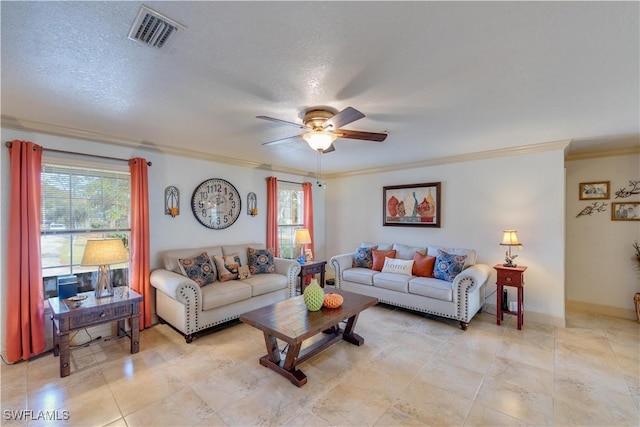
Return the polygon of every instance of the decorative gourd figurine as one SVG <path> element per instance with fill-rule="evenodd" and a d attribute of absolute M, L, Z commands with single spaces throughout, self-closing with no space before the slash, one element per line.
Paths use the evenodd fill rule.
<path fill-rule="evenodd" d="M 324 301 L 324 291 L 319 285 L 316 279 L 312 278 L 310 283 L 305 289 L 303 293 L 304 302 L 307 307 L 308 311 L 317 311 L 321 309 Z"/>
<path fill-rule="evenodd" d="M 324 306 L 325 306 L 329 308 L 336 308 L 342 305 L 343 301 L 343 297 L 340 295 L 336 293 L 330 292 L 324 296 Z"/>

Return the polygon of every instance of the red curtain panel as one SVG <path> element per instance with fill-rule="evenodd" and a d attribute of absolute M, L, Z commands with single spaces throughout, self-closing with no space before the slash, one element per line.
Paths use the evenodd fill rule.
<path fill-rule="evenodd" d="M 42 353 L 45 349 L 44 312 L 44 296 L 41 266 L 40 236 L 41 206 L 41 169 L 42 151 L 41 147 L 31 142 L 15 140 L 11 142 L 9 149 L 10 157 L 10 194 L 7 261 L 6 332 L 7 360 L 12 363 Z"/>

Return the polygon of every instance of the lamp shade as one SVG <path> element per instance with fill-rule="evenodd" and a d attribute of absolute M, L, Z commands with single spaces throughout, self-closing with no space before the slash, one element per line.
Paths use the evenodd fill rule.
<path fill-rule="evenodd" d="M 311 241 L 310 234 L 308 229 L 296 229 L 295 232 L 294 239 L 294 243 L 297 245 L 303 245 L 311 243 Z"/>
<path fill-rule="evenodd" d="M 121 239 L 117 238 L 111 239 L 91 239 L 87 241 L 81 264 L 85 266 L 100 266 L 126 262 L 128 259 L 128 254 Z"/>
<path fill-rule="evenodd" d="M 517 232 L 516 230 L 503 230 L 503 236 L 502 241 L 499 245 L 510 246 L 522 246 L 520 242 L 518 241 Z"/>
<path fill-rule="evenodd" d="M 302 137 L 309 145 L 312 149 L 316 150 L 321 150 L 323 151 L 330 147 L 333 142 L 337 137 L 336 135 L 330 132 L 322 131 L 314 131 L 302 135 Z"/>

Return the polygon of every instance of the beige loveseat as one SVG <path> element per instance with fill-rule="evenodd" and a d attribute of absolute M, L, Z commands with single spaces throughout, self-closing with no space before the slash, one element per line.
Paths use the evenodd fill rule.
<path fill-rule="evenodd" d="M 335 286 L 340 289 L 375 297 L 381 302 L 421 312 L 458 320 L 462 329 L 466 330 L 471 319 L 482 307 L 485 297 L 485 286 L 492 270 L 487 264 L 476 264 L 476 253 L 474 249 L 452 248 L 444 248 L 432 246 L 419 247 L 409 246 L 397 243 L 364 243 L 356 251 L 332 257 L 330 263 L 335 272 Z M 378 271 L 361 263 L 362 259 L 355 259 L 367 252 L 365 248 L 373 248 L 379 251 L 395 251 L 394 258 L 400 260 L 413 260 L 416 252 L 436 258 L 433 262 L 435 268 L 438 258 L 439 250 L 454 257 L 461 261 L 457 274 L 444 280 L 439 278 L 418 276 L 409 270 L 409 274 L 400 274 L 393 272 Z"/>
<path fill-rule="evenodd" d="M 220 281 L 220 270 L 213 259 L 216 256 L 231 256 L 236 254 L 241 266 L 249 266 L 248 248 L 264 250 L 266 245 L 259 243 L 250 244 L 215 246 L 165 251 L 162 255 L 164 268 L 155 270 L 150 274 L 151 285 L 156 288 L 156 313 L 161 320 L 165 321 L 184 334 L 187 343 L 191 342 L 196 332 L 206 329 L 237 318 L 245 312 L 289 298 L 295 294 L 300 265 L 297 261 L 273 257 L 274 272 L 253 274 L 249 278 L 224 281 Z M 181 270 L 179 259 L 183 260 L 197 257 L 204 252 L 211 258 L 215 277 L 215 282 L 201 286 L 185 274 L 184 265 Z"/>

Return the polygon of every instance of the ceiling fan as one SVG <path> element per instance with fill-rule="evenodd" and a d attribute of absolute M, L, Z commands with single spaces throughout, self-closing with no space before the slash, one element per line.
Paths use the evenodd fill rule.
<path fill-rule="evenodd" d="M 335 150 L 333 143 L 337 138 L 356 139 L 369 141 L 382 142 L 387 138 L 388 133 L 378 133 L 341 129 L 340 128 L 355 121 L 365 117 L 363 113 L 349 106 L 336 114 L 329 109 L 320 107 L 307 110 L 302 120 L 302 124 L 287 121 L 266 116 L 255 116 L 257 118 L 297 127 L 308 132 L 298 135 L 264 143 L 261 145 L 272 145 L 281 143 L 298 138 L 303 138 L 309 145 L 313 149 L 324 153 L 328 153 Z"/>

